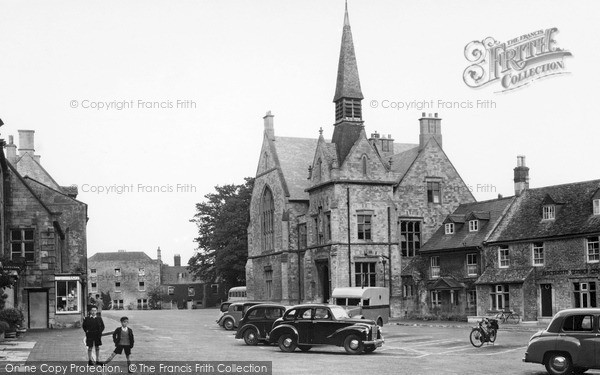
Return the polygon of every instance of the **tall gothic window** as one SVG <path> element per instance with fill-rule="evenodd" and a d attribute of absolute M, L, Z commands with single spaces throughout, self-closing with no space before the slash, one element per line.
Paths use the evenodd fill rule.
<path fill-rule="evenodd" d="M 321 181 L 322 167 L 322 160 L 319 158 L 316 163 L 315 166 L 313 173 L 314 177 L 316 181 Z"/>
<path fill-rule="evenodd" d="M 261 204 L 261 215 L 262 237 L 262 251 L 269 251 L 274 249 L 274 205 L 273 196 L 271 190 L 267 187 L 264 191 Z"/>
<path fill-rule="evenodd" d="M 364 156 L 363 156 L 361 160 L 362 172 L 363 176 L 366 176 L 368 171 L 367 168 L 367 159 L 366 155 Z"/>

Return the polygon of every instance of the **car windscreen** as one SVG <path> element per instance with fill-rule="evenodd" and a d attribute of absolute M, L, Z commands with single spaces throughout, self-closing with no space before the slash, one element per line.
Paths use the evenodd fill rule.
<path fill-rule="evenodd" d="M 344 319 L 348 319 L 349 317 L 346 311 L 346 310 L 341 307 L 337 306 L 331 306 L 331 311 L 335 318 L 335 319 L 339 320 Z"/>

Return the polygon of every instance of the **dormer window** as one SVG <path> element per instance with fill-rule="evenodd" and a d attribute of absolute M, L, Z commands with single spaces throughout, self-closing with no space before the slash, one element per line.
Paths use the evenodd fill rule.
<path fill-rule="evenodd" d="M 543 220 L 551 220 L 555 219 L 555 211 L 556 213 L 555 205 L 547 205 L 543 206 Z"/>
<path fill-rule="evenodd" d="M 479 220 L 470 220 L 469 223 L 469 230 L 470 232 L 474 232 L 478 231 L 479 224 Z"/>
<path fill-rule="evenodd" d="M 454 228 L 454 223 L 448 223 L 446 224 L 445 225 L 445 234 L 453 234 L 455 229 Z"/>
<path fill-rule="evenodd" d="M 600 199 L 594 199 L 593 202 L 593 214 L 596 215 L 600 215 Z"/>

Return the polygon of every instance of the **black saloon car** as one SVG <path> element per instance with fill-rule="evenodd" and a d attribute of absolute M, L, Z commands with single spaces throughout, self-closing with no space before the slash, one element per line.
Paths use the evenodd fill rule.
<path fill-rule="evenodd" d="M 278 344 L 280 349 L 285 352 L 293 352 L 297 346 L 301 351 L 307 351 L 317 345 L 330 345 L 343 346 L 347 353 L 352 354 L 369 353 L 382 346 L 384 341 L 379 327 L 373 320 L 359 319 L 353 319 L 348 316 L 346 310 L 340 306 L 316 304 L 305 304 L 292 307 L 280 319 L 276 320 L 269 336 L 269 342 Z"/>
<path fill-rule="evenodd" d="M 284 314 L 286 307 L 279 304 L 260 304 L 251 307 L 248 309 L 239 323 L 239 327 L 236 334 L 236 339 L 243 339 L 247 345 L 255 345 L 259 342 L 268 342 L 268 337 L 274 322 Z"/>

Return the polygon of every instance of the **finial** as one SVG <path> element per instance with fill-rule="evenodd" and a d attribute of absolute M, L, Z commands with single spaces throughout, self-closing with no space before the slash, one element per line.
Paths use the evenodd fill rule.
<path fill-rule="evenodd" d="M 345 11 L 344 22 L 344 26 L 350 26 L 348 12 L 347 0 L 345 2 Z"/>
<path fill-rule="evenodd" d="M 322 136 L 323 132 L 323 130 L 321 126 L 319 130 L 319 135 Z"/>

